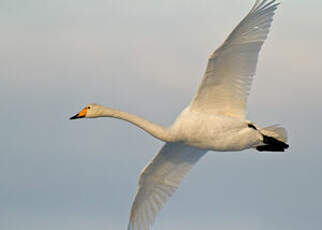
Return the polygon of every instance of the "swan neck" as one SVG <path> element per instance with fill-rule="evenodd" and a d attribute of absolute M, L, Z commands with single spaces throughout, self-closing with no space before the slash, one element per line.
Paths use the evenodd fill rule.
<path fill-rule="evenodd" d="M 102 116 L 107 117 L 111 117 L 119 119 L 124 120 L 133 124 L 147 132 L 154 137 L 163 141 L 168 142 L 174 142 L 175 140 L 169 128 L 164 127 L 149 121 L 143 118 L 136 115 L 121 111 L 105 107 L 104 108 Z"/>

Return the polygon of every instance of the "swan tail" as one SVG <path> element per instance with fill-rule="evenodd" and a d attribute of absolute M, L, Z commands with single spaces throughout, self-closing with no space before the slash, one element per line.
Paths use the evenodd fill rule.
<path fill-rule="evenodd" d="M 274 126 L 270 126 L 262 129 L 260 131 L 263 137 L 263 144 L 255 148 L 259 151 L 284 152 L 289 146 L 286 142 L 287 142 L 287 132 L 285 128 L 275 125 Z"/>

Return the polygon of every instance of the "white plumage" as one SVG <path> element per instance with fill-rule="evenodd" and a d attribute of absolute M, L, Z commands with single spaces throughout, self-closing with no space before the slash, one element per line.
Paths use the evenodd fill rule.
<path fill-rule="evenodd" d="M 275 3 L 275 1 L 261 1 L 257 0 L 254 6 L 250 12 L 231 33 L 226 40 L 209 58 L 208 65 L 201 84 L 197 93 L 192 103 L 192 108 L 200 111 L 228 115 L 244 119 L 245 115 L 246 100 L 251 86 L 253 74 L 255 74 L 257 61 L 259 52 L 268 34 L 270 28 L 274 13 L 279 3 Z"/>
<path fill-rule="evenodd" d="M 255 74 L 257 61 L 259 52 L 269 32 L 274 13 L 279 3 L 266 0 L 257 0 L 249 13 L 230 34 L 226 40 L 209 58 L 208 65 L 200 86 L 190 105 L 181 113 L 170 127 L 163 127 L 135 115 L 95 104 L 88 105 L 79 113 L 70 119 L 82 118 L 113 117 L 127 121 L 141 128 L 156 138 L 166 142 L 160 151 L 154 158 L 142 171 L 140 175 L 137 193 L 133 202 L 128 226 L 128 230 L 149 230 L 160 210 L 177 188 L 185 175 L 191 168 L 208 150 L 221 151 L 238 151 L 250 148 L 255 148 L 259 151 L 283 151 L 288 148 L 287 142 L 287 134 L 285 129 L 277 126 L 272 126 L 261 129 L 251 122 L 245 120 L 245 113 L 247 97 L 251 87 L 252 79 Z"/>
<path fill-rule="evenodd" d="M 179 143 L 166 143 L 155 157 L 141 172 L 139 182 L 137 193 L 131 209 L 130 220 L 128 229 L 148 229 L 150 225 L 154 222 L 155 217 L 171 195 L 175 192 L 181 180 L 190 169 L 206 152 L 206 150 L 195 148 Z"/>

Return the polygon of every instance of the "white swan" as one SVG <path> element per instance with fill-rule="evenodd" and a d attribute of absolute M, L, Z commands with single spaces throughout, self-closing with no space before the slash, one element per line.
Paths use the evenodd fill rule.
<path fill-rule="evenodd" d="M 160 151 L 148 165 L 141 171 L 137 192 L 131 210 L 128 230 L 148 230 L 153 223 L 156 216 L 168 199 L 175 191 L 183 177 L 188 171 L 208 150 L 221 151 L 238 151 L 250 148 L 254 148 L 260 151 L 283 151 L 288 148 L 286 132 L 284 128 L 273 126 L 261 129 L 253 123 L 245 120 L 245 113 L 246 101 L 256 67 L 259 52 L 268 33 L 274 13 L 279 3 L 266 0 L 257 0 L 249 13 L 232 32 L 221 46 L 210 56 L 205 74 L 197 93 L 189 106 L 181 113 L 170 127 L 163 127 L 137 116 L 96 104 L 91 104 L 87 106 L 79 113 L 70 119 L 82 118 L 113 117 L 127 121 L 141 128 L 156 138 L 166 142 Z"/>

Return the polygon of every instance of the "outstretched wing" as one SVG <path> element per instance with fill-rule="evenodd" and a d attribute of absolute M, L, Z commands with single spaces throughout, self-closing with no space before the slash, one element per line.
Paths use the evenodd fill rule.
<path fill-rule="evenodd" d="M 274 0 L 270 1 L 266 0 L 257 0 L 254 6 L 248 14 L 231 33 L 226 40 L 209 58 L 207 68 L 200 86 L 191 104 L 192 109 L 204 112 L 220 114 L 232 116 L 240 118 L 244 118 L 247 98 L 251 86 L 253 75 L 255 75 L 257 61 L 259 52 L 268 34 L 273 18 L 274 12 L 279 4 Z"/>
<path fill-rule="evenodd" d="M 128 226 L 128 230 L 148 230 L 153 223 L 155 218 L 168 199 L 175 191 L 179 185 L 180 182 L 193 165 L 207 152 L 203 150 L 187 146 L 181 143 L 166 143 L 160 151 L 146 167 L 142 171 L 139 180 L 138 188 L 131 210 L 130 218 Z"/>

